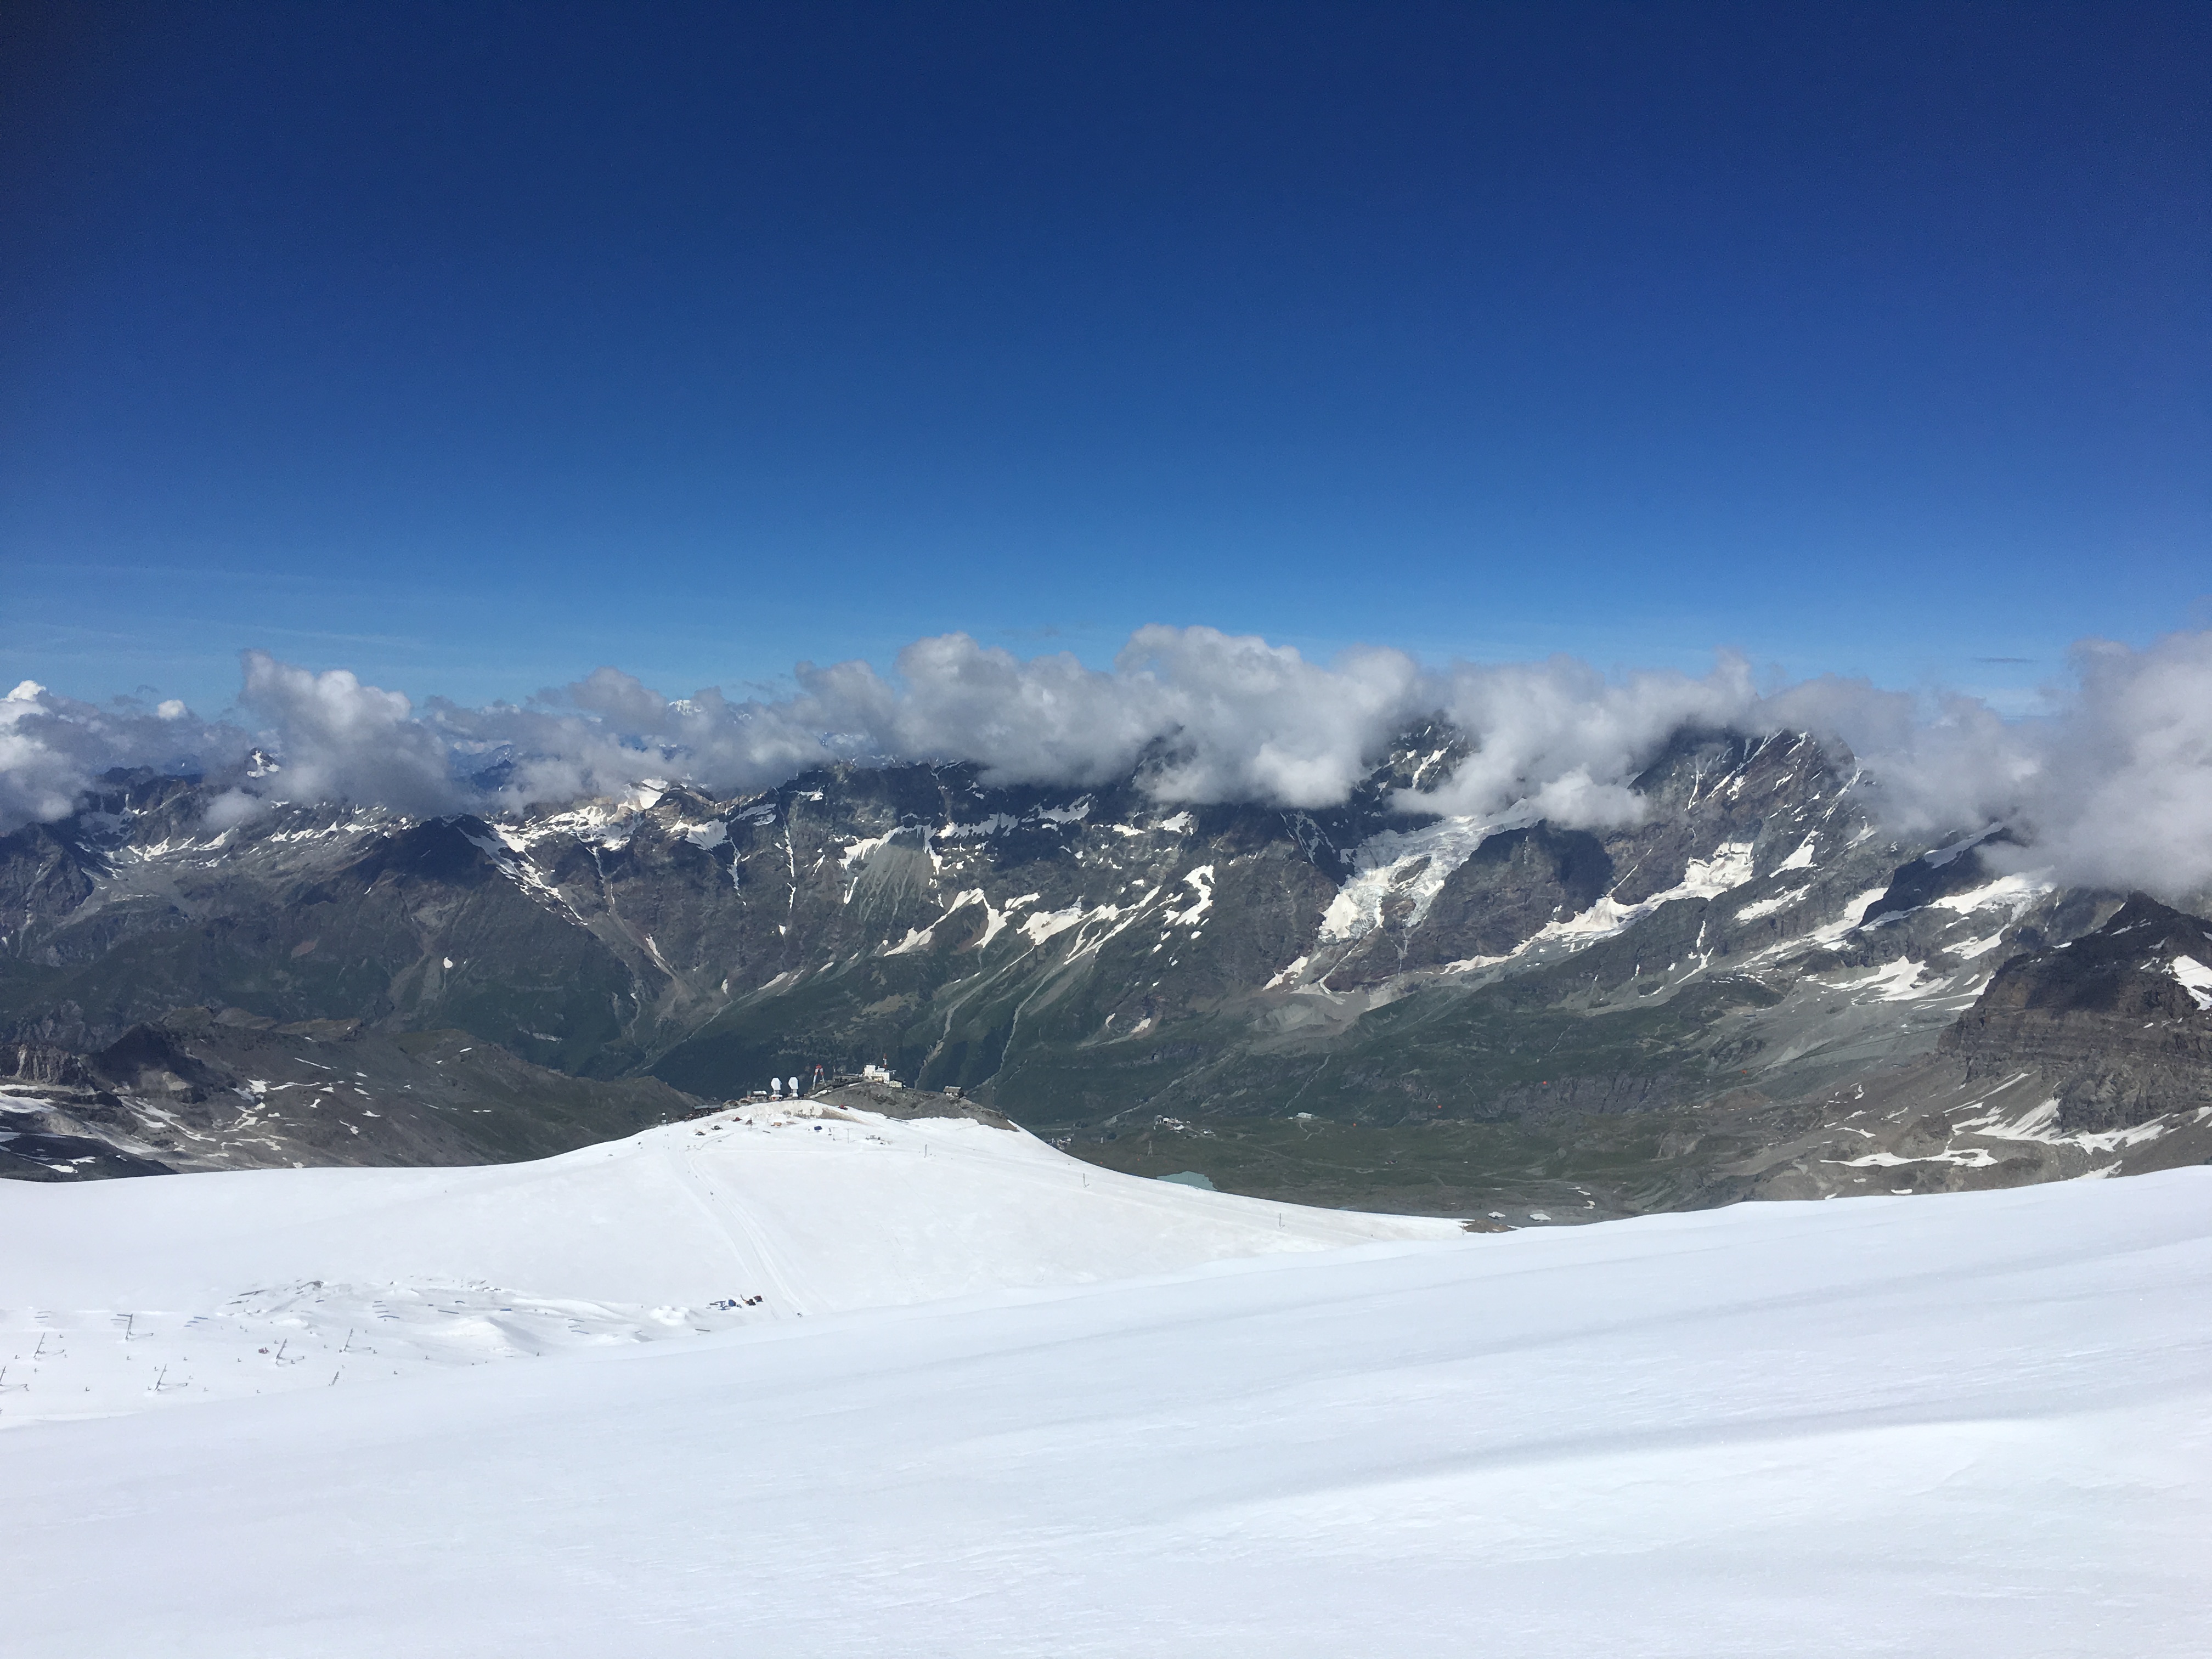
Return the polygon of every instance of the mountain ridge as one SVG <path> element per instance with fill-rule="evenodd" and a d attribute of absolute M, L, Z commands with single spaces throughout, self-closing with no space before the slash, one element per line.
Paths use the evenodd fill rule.
<path fill-rule="evenodd" d="M 90 1053 L 173 1007 L 233 1008 L 276 1024 L 343 1018 L 389 1035 L 450 1028 L 580 1080 L 650 1076 L 687 1095 L 720 1098 L 780 1078 L 884 1063 L 924 1088 L 954 1086 L 1102 1158 L 1133 1121 L 1300 1121 L 1368 1129 L 1508 1125 L 1568 1145 L 1578 1123 L 1804 1105 L 1873 1073 L 1951 1064 L 1946 1035 L 2011 962 L 2094 933 L 2126 896 L 2052 887 L 1992 825 L 1904 841 L 1881 826 L 1856 763 L 1807 736 L 1679 731 L 1634 780 L 1642 816 L 1614 828 L 1561 826 L 1525 806 L 1482 819 L 1419 812 L 1419 787 L 1465 757 L 1465 739 L 1437 720 L 1414 726 L 1337 808 L 1159 801 L 1138 773 L 1090 788 L 990 784 L 969 763 L 835 764 L 725 800 L 676 786 L 528 815 L 414 818 L 378 809 L 280 806 L 218 830 L 207 822 L 210 786 L 147 776 L 115 780 L 73 818 L 0 840 L 0 1034 Z M 2141 1118 L 2187 1082 L 2183 1069 L 2145 1072 L 2132 1110 Z"/>

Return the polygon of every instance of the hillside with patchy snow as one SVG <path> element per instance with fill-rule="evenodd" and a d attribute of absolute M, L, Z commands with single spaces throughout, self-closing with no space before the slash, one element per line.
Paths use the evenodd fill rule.
<path fill-rule="evenodd" d="M 1529 802 L 1485 815 L 1428 811 L 1466 740 L 1435 723 L 1412 727 L 1340 805 L 1300 809 L 1158 799 L 1142 773 L 1091 788 L 988 783 L 975 765 L 839 765 L 728 799 L 672 787 L 512 817 L 411 818 L 381 809 L 278 805 L 241 823 L 211 817 L 205 786 L 139 777 L 76 815 L 0 841 L 0 1171 L 42 1181 L 221 1164 L 500 1162 L 600 1140 L 777 1078 L 884 1063 L 921 1087 L 957 1086 L 1092 1160 L 1152 1175 L 1198 1168 L 1222 1186 L 1270 1198 L 1433 1214 L 1600 1216 L 1869 1185 L 1859 1156 L 1898 1158 L 1916 1191 L 2187 1161 L 2211 1071 L 2172 1030 L 2106 1021 L 2096 1043 L 2124 1072 L 2094 1125 L 2067 1106 L 2058 1138 L 1952 1143 L 1985 1093 L 1999 1021 L 1971 1060 L 1953 1038 L 2011 963 L 2064 948 L 2110 921 L 2126 896 L 2057 886 L 1994 825 L 1910 842 L 1885 830 L 1857 763 L 1808 737 L 1679 731 L 1632 779 L 1636 810 L 1593 829 L 1546 820 Z M 2081 1066 L 2046 1079 L 2022 1053 L 2038 1099 L 2072 1100 Z M 1841 1108 L 1872 1095 L 1904 1115 L 1870 1124 Z M 518 1109 L 527 1066 L 557 1113 Z M 52 1081 L 75 1066 L 100 1087 L 70 1099 Z"/>

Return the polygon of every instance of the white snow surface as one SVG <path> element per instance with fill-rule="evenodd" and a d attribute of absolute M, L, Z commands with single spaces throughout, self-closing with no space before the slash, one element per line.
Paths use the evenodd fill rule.
<path fill-rule="evenodd" d="M 1575 1228 L 1196 1261 L 1120 1282 L 1047 1285 L 776 1322 L 582 1357 L 453 1370 L 422 1364 L 402 1380 L 25 1427 L 0 1437 L 11 1656 L 1296 1656 L 1601 1652 L 1664 1656 L 2198 1655 L 2212 1593 L 2212 1170 L 2135 1177 L 1938 1197 L 1757 1205 Z M 1164 1183 L 1055 1188 L 1061 1166 L 1003 1132 L 928 1126 L 934 1147 L 984 1146 L 941 1193 L 914 1156 L 788 1124 L 691 1158 L 660 1131 L 615 1152 L 502 1170 L 289 1172 L 171 1177 L 5 1193 L 7 1297 L 166 1297 L 248 1267 L 460 1266 L 635 1304 L 719 1287 L 737 1249 L 690 1194 L 750 1159 L 788 1176 L 745 1178 L 746 1204 L 776 1194 L 776 1242 L 827 1251 L 821 1285 L 878 1274 L 902 1297 L 920 1270 L 853 1243 L 886 1200 L 913 1221 L 966 1190 L 944 1234 L 880 1235 L 938 1262 L 1015 1246 L 1091 1269 L 1064 1233 L 1123 1240 L 1225 1226 L 1273 1208 Z M 1120 1231 L 1085 1205 L 1136 1203 L 1142 1185 L 1160 1206 Z M 918 1194 L 865 1171 L 902 1167 Z"/>
<path fill-rule="evenodd" d="M 2169 969 L 2200 1011 L 2212 1011 L 2212 968 L 2186 955 L 2174 957 Z"/>
<path fill-rule="evenodd" d="M 899 1121 L 803 1102 L 744 1107 L 532 1164 L 463 1168 L 270 1170 L 84 1184 L 0 1183 L 0 1359 L 18 1367 L 0 1376 L 0 1427 L 57 1416 L 94 1416 L 294 1389 L 386 1381 L 414 1369 L 635 1343 L 859 1309 L 1182 1270 L 1226 1258 L 1461 1234 L 1455 1221 L 1318 1210 L 1181 1188 L 1084 1164 L 1028 1134 L 956 1117 Z"/>
<path fill-rule="evenodd" d="M 1484 840 L 1502 830 L 1522 827 L 1534 819 L 1524 805 L 1502 817 L 1449 817 L 1411 831 L 1381 831 L 1360 844 L 1355 855 L 1356 872 L 1343 883 L 1324 913 L 1316 938 L 1321 945 L 1357 939 L 1379 926 L 1384 901 L 1401 892 L 1412 902 L 1404 923 L 1409 930 L 1420 925 L 1449 876 L 1479 849 Z"/>

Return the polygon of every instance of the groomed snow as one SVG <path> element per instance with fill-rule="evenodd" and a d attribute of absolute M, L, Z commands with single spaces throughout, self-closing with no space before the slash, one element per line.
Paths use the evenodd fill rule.
<path fill-rule="evenodd" d="M 586 1357 L 436 1370 L 398 1381 L 27 1427 L 0 1437 L 11 1656 L 1209 1656 L 1209 1659 L 1604 1652 L 1650 1656 L 2198 1655 L 2212 1593 L 2212 1170 L 2137 1177 L 1941 1197 L 1762 1205 L 1563 1230 L 1251 1257 L 1109 1284 L 1041 1288 L 784 1321 Z M 174 1177 L 27 1195 L 100 1203 L 100 1223 L 10 1241 L 9 1282 L 178 1284 L 256 1260 L 296 1261 L 332 1205 L 301 1197 L 283 1217 L 239 1199 L 229 1233 L 173 1192 L 309 1188 L 262 1175 Z M 411 1209 L 345 1209 L 361 1242 L 407 1223 L 431 1261 L 497 1224 L 529 1236 L 504 1261 L 550 1291 L 556 1267 L 650 1300 L 626 1276 L 671 1269 L 592 1218 L 580 1156 L 553 1185 L 420 1189 Z M 1045 1163 L 1009 1158 L 1000 1203 L 1026 1214 L 1032 1242 L 1082 1228 L 1080 1187 L 1042 1204 Z M 890 1186 L 845 1188 L 827 1176 L 795 1184 L 787 1205 L 834 1247 Z M 854 1148 L 789 1157 L 859 1180 L 896 1155 Z M 1159 1224 L 1237 1201 L 1163 1184 Z M 682 1176 L 643 1188 L 681 1209 Z"/>

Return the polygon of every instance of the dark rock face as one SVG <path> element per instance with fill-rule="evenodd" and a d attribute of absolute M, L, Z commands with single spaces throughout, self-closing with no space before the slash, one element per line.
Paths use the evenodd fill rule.
<path fill-rule="evenodd" d="M 1455 1146 L 1635 1146 L 1660 1161 L 1744 1157 L 1790 1113 L 1797 1135 L 1826 1122 L 1825 1091 L 1875 1070 L 1929 1061 L 1951 1023 L 1973 1010 L 1942 1063 L 1979 1067 L 2037 1042 L 2078 1060 L 2067 1123 L 2121 1122 L 2173 1099 L 2203 1056 L 2183 1036 L 2186 988 L 2144 968 L 2097 1009 L 2052 1001 L 2116 898 L 2055 891 L 2013 869 L 2002 839 L 1899 846 L 1868 817 L 1851 761 L 1804 737 L 1681 732 L 1639 776 L 1634 822 L 1569 826 L 1508 812 L 1486 822 L 1422 811 L 1467 744 L 1437 723 L 1411 732 L 1341 807 L 1307 811 L 1158 801 L 1136 776 L 1091 789 L 992 785 L 967 765 L 830 766 L 769 791 L 722 801 L 678 787 L 515 818 L 416 820 L 336 806 L 281 807 L 219 834 L 204 825 L 205 792 L 173 780 L 120 779 L 94 811 L 1 840 L 0 1036 L 25 1055 L 22 1086 L 104 1096 L 132 1112 L 134 1158 L 202 1156 L 146 1128 L 156 1104 L 210 1137 L 206 1158 L 278 1159 L 237 1127 L 240 1087 L 310 1079 L 324 1044 L 374 1058 L 355 1067 L 396 1097 L 335 1133 L 287 1106 L 281 1161 L 454 1161 L 544 1150 L 788 1077 L 886 1063 L 903 1079 L 1086 1144 L 1133 1121 L 1301 1123 L 1295 1134 L 1452 1128 Z M 1744 1190 L 1711 1175 L 1619 1179 L 1644 1203 Z M 450 1042 L 430 1060 L 483 1096 L 464 1114 L 407 1044 Z M 1663 1135 L 1592 1125 L 1673 1122 Z"/>
<path fill-rule="evenodd" d="M 1870 926 L 1893 916 L 1903 916 L 1942 899 L 1980 887 L 1995 876 L 1976 847 L 1958 851 L 1932 853 L 1905 864 L 1895 872 L 1883 895 L 1869 908 L 1863 920 Z"/>
<path fill-rule="evenodd" d="M 963 1119 L 1011 1132 L 1016 1126 L 1002 1114 L 949 1092 L 889 1086 L 876 1082 L 848 1080 L 815 1091 L 809 1099 L 817 1106 L 854 1109 L 902 1121 L 921 1119 Z"/>
<path fill-rule="evenodd" d="M 2192 990 L 2175 965 L 2193 963 L 2212 971 L 2212 927 L 2139 894 L 2131 896 L 2103 927 L 2066 945 L 2014 957 L 1998 971 L 1972 1010 L 1943 1039 L 1943 1049 L 1963 1057 L 1978 1071 L 2033 1064 L 2057 1078 L 2058 1122 L 2066 1130 L 2095 1132 L 2127 1128 L 2160 1117 L 2212 1105 L 2212 990 Z"/>
<path fill-rule="evenodd" d="M 366 1030 L 357 1019 L 280 1024 L 240 1011 L 189 1007 L 131 1030 L 108 1048 L 87 1056 L 26 1043 L 0 1050 L 14 1070 L 0 1078 L 0 1142 L 29 1179 L 63 1179 L 88 1175 L 319 1164 L 464 1164 L 553 1155 L 687 1115 L 698 1103 L 653 1079 L 586 1080 L 545 1070 L 458 1031 L 395 1033 Z"/>
<path fill-rule="evenodd" d="M 68 1049 L 39 1041 L 22 1041 L 0 1047 L 0 1080 L 73 1090 L 88 1090 L 97 1086 L 83 1056 Z"/>

